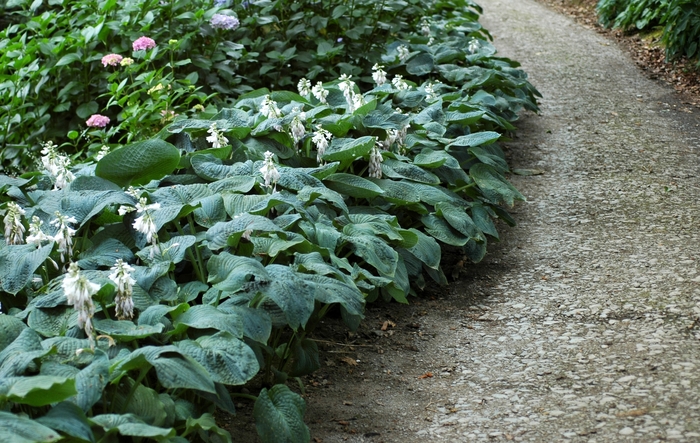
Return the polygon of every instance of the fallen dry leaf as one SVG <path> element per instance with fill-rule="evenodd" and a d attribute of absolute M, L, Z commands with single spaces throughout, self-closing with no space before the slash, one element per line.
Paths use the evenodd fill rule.
<path fill-rule="evenodd" d="M 396 327 L 396 323 L 390 320 L 388 320 L 384 322 L 380 329 L 383 331 L 385 331 L 390 327 Z"/>
<path fill-rule="evenodd" d="M 341 358 L 341 361 L 351 366 L 357 366 L 357 361 L 354 359 L 348 356 Z"/>
<path fill-rule="evenodd" d="M 427 372 L 422 375 L 418 377 L 418 379 L 422 379 L 429 378 L 433 377 L 433 373 L 431 372 Z"/>
<path fill-rule="evenodd" d="M 634 417 L 641 416 L 647 414 L 648 410 L 644 409 L 634 409 L 636 410 L 632 410 L 621 412 L 616 414 L 616 416 L 621 418 L 626 417 Z"/>

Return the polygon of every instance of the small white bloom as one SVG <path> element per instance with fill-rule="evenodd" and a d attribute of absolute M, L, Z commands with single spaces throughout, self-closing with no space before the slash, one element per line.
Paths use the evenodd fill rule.
<path fill-rule="evenodd" d="M 421 33 L 426 36 L 429 36 L 431 33 L 430 25 L 427 19 L 428 18 L 423 18 L 421 25 Z"/>
<path fill-rule="evenodd" d="M 271 99 L 269 94 L 265 96 L 263 101 L 261 105 L 260 111 L 265 117 L 270 118 L 281 118 L 282 114 L 281 110 L 277 107 L 277 103 Z"/>
<path fill-rule="evenodd" d="M 317 150 L 317 162 L 322 165 L 323 161 L 322 158 L 325 153 L 325 151 L 329 145 L 329 141 L 332 139 L 332 134 L 328 131 L 324 129 L 318 124 L 317 129 L 312 138 L 312 142 L 315 146 Z"/>
<path fill-rule="evenodd" d="M 62 189 L 66 187 L 68 183 L 72 182 L 75 178 L 74 174 L 68 169 L 70 165 L 70 160 L 67 156 L 59 155 L 53 143 L 50 141 L 43 144 L 43 148 L 41 152 L 44 155 L 41 159 L 42 165 L 54 182 L 55 189 Z"/>
<path fill-rule="evenodd" d="M 110 147 L 106 145 L 103 145 L 99 152 L 94 157 L 96 161 L 98 161 L 105 157 L 110 151 Z"/>
<path fill-rule="evenodd" d="M 65 216 L 56 211 L 55 214 L 56 218 L 50 222 L 50 225 L 57 227 L 58 229 L 57 233 L 52 238 L 58 245 L 58 250 L 61 257 L 61 261 L 65 262 L 66 258 L 70 259 L 73 253 L 72 246 L 72 239 L 76 232 L 76 230 L 71 228 L 68 224 L 76 224 L 77 220 L 73 217 Z"/>
<path fill-rule="evenodd" d="M 372 77 L 376 84 L 379 86 L 383 85 L 387 81 L 386 72 L 383 70 L 384 66 L 377 64 L 375 64 L 372 69 L 373 70 Z"/>
<path fill-rule="evenodd" d="M 326 103 L 326 99 L 329 93 L 330 92 L 323 87 L 323 83 L 319 81 L 312 89 L 311 92 L 317 100 L 322 103 Z"/>
<path fill-rule="evenodd" d="M 95 308 L 92 296 L 100 290 L 101 286 L 91 282 L 81 275 L 78 265 L 72 261 L 69 266 L 68 273 L 64 278 L 62 285 L 68 303 L 73 305 L 74 309 L 78 312 L 78 326 L 84 329 L 92 348 L 94 348 L 94 334 L 91 320 L 95 312 Z"/>
<path fill-rule="evenodd" d="M 311 83 L 308 79 L 304 78 L 302 78 L 298 83 L 297 87 L 298 89 L 299 94 L 305 97 L 309 97 L 311 93 Z"/>
<path fill-rule="evenodd" d="M 428 41 L 427 44 L 428 46 L 432 45 L 435 41 L 434 37 L 431 36 Z"/>
<path fill-rule="evenodd" d="M 222 131 L 218 130 L 215 122 L 213 122 L 207 132 L 211 135 L 206 138 L 207 142 L 211 143 L 213 148 L 220 148 L 228 145 L 229 140 L 223 135 Z"/>
<path fill-rule="evenodd" d="M 364 98 L 362 94 L 356 93 L 353 92 L 352 97 L 353 109 L 355 110 L 359 108 L 365 104 L 365 102 Z"/>
<path fill-rule="evenodd" d="M 130 196 L 136 199 L 139 199 L 141 194 L 141 191 L 138 190 L 132 186 L 129 186 L 129 187 L 125 193 Z"/>
<path fill-rule="evenodd" d="M 410 89 L 410 87 L 407 82 L 403 80 L 402 76 L 397 74 L 392 80 L 392 83 L 397 89 L 402 90 L 406 90 Z"/>
<path fill-rule="evenodd" d="M 145 235 L 148 242 L 155 246 L 157 242 L 157 227 L 153 215 L 153 211 L 160 209 L 160 203 L 147 204 L 147 200 L 145 197 L 141 197 L 136 205 L 137 212 L 142 214 L 141 216 L 135 219 L 132 226 L 137 231 Z M 155 253 L 154 248 L 151 251 L 151 255 Z"/>
<path fill-rule="evenodd" d="M 382 177 L 381 163 L 383 162 L 383 158 L 380 149 L 381 143 L 377 142 L 373 147 L 370 154 L 369 165 L 369 177 L 374 178 L 381 179 Z"/>
<path fill-rule="evenodd" d="M 478 51 L 480 47 L 480 43 L 479 42 L 476 38 L 472 38 L 469 43 L 467 48 L 471 55 Z"/>
<path fill-rule="evenodd" d="M 408 58 L 410 54 L 409 49 L 406 45 L 399 45 L 397 49 L 399 60 L 403 63 L 405 63 Z"/>
<path fill-rule="evenodd" d="M 264 182 L 264 186 L 268 188 L 274 188 L 277 182 L 281 176 L 279 172 L 276 168 L 273 159 L 273 153 L 269 151 L 265 151 L 265 157 L 263 167 L 259 169 L 263 176 Z"/>
<path fill-rule="evenodd" d="M 437 96 L 434 89 L 434 85 L 431 83 L 427 83 L 424 85 L 424 89 L 426 93 L 426 100 L 430 101 L 435 99 Z"/>
<path fill-rule="evenodd" d="M 49 241 L 54 241 L 54 238 L 44 233 L 41 227 L 43 225 L 43 221 L 36 216 L 33 216 L 29 227 L 29 234 L 26 239 L 26 244 L 34 244 L 41 248 L 42 242 Z"/>
<path fill-rule="evenodd" d="M 108 277 L 117 285 L 117 293 L 115 297 L 115 307 L 117 318 L 121 320 L 133 318 L 133 310 L 134 306 L 132 297 L 133 291 L 133 286 L 136 282 L 130 275 L 135 269 L 121 259 L 118 259 L 115 264 L 110 270 L 113 271 Z"/>
<path fill-rule="evenodd" d="M 351 79 L 352 76 L 349 76 L 343 73 L 340 78 L 340 82 L 338 85 L 339 89 L 342 91 L 348 105 L 348 112 L 353 113 L 357 107 L 358 99 L 355 98 L 356 94 L 354 89 L 355 83 Z M 359 100 L 361 102 L 361 95 Z"/>
<path fill-rule="evenodd" d="M 8 245 L 18 245 L 24 243 L 24 237 L 25 229 L 22 223 L 22 216 L 26 213 L 19 205 L 14 202 L 9 202 L 7 205 L 7 211 L 5 217 L 3 218 L 4 226 L 4 232 L 5 240 Z"/>
<path fill-rule="evenodd" d="M 123 216 L 128 213 L 131 212 L 135 211 L 136 209 L 133 207 L 122 205 L 118 208 L 118 214 L 121 216 Z"/>
<path fill-rule="evenodd" d="M 294 117 L 290 125 L 290 130 L 291 136 L 296 147 L 300 140 L 301 141 L 304 136 L 306 131 L 303 123 L 302 122 L 305 117 L 305 113 L 301 113 Z"/>

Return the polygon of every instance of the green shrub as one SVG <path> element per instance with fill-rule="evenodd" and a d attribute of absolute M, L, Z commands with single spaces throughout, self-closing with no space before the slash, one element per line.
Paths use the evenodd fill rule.
<path fill-rule="evenodd" d="M 673 0 L 600 0 L 597 5 L 597 11 L 601 22 L 604 26 L 626 30 L 633 28 L 640 30 L 644 30 L 659 25 Z"/>
<path fill-rule="evenodd" d="M 666 48 L 667 57 L 672 58 L 682 55 L 692 59 L 698 59 L 698 45 L 700 41 L 700 5 L 696 1 L 686 0 L 673 0 L 663 20 L 665 24 L 662 42 Z M 700 59 L 696 65 L 700 66 Z"/>

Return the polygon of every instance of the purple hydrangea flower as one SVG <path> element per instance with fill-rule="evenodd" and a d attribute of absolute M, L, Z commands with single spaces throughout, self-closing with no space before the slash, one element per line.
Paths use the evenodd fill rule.
<path fill-rule="evenodd" d="M 110 121 L 109 117 L 104 116 L 99 114 L 94 114 L 86 121 L 86 125 L 89 127 L 100 128 L 104 128 Z"/>
<path fill-rule="evenodd" d="M 210 22 L 211 26 L 216 29 L 233 30 L 239 27 L 240 23 L 237 17 L 220 14 L 214 14 Z"/>
<path fill-rule="evenodd" d="M 101 60 L 102 63 L 104 67 L 111 66 L 116 66 L 122 62 L 123 58 L 121 55 L 117 54 L 109 54 L 104 56 Z"/>
<path fill-rule="evenodd" d="M 154 40 L 146 36 L 142 36 L 133 42 L 132 46 L 134 51 L 145 50 L 155 48 L 156 44 Z"/>

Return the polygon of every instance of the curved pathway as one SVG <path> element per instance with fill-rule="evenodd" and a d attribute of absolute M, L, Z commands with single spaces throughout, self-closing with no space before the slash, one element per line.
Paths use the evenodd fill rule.
<path fill-rule="evenodd" d="M 491 246 L 485 262 L 466 269 L 462 278 L 438 301 L 421 300 L 395 315 L 397 333 L 409 341 L 402 346 L 377 331 L 373 347 L 350 349 L 359 366 L 349 368 L 347 378 L 310 388 L 308 419 L 315 442 L 398 442 L 529 441 L 539 442 L 700 441 L 700 246 L 700 121 L 668 88 L 646 78 L 614 43 L 531 0 L 480 0 L 485 9 L 481 22 L 491 31 L 500 54 L 520 61 L 543 96 L 540 115 L 524 115 L 514 139 L 505 145 L 513 167 L 541 171 L 541 175 L 515 176 L 511 179 L 529 200 L 514 209 L 518 227 L 504 230 L 502 242 Z M 384 319 L 369 312 L 368 327 L 378 329 Z M 332 356 L 325 363 L 343 364 Z"/>

